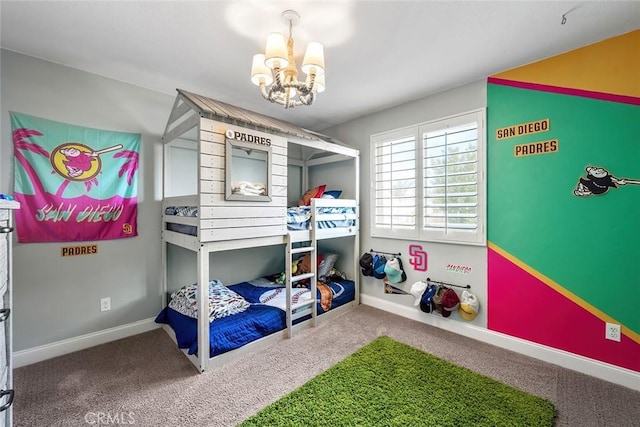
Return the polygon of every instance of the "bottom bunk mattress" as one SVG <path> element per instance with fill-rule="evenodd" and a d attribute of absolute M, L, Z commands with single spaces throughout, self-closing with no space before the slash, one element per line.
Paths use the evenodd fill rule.
<path fill-rule="evenodd" d="M 245 299 L 249 304 L 244 311 L 218 318 L 210 322 L 210 357 L 215 356 L 240 347 L 251 342 L 279 331 L 286 328 L 286 317 L 284 309 L 286 291 L 284 287 L 268 279 L 260 279 L 250 282 L 243 282 L 227 287 Z M 174 331 L 179 348 L 188 349 L 188 354 L 197 354 L 198 350 L 197 333 L 197 319 L 179 312 L 167 305 L 154 320 L 158 323 L 170 325 Z M 355 284 L 352 280 L 325 281 L 331 291 L 330 310 L 355 300 Z M 324 313 L 321 303 L 322 296 L 319 289 L 317 295 L 318 303 L 317 308 L 318 315 Z M 302 293 L 305 288 L 294 288 L 292 292 L 294 298 Z M 298 322 L 307 319 L 302 317 Z"/>

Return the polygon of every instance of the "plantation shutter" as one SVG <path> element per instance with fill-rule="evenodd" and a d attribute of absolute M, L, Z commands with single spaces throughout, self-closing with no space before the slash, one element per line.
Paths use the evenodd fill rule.
<path fill-rule="evenodd" d="M 477 234 L 479 226 L 479 189 L 478 122 L 474 114 L 421 126 L 423 153 L 423 230 L 426 236 L 446 238 L 456 234 Z M 474 240 L 473 236 L 469 236 L 469 240 Z"/>
<path fill-rule="evenodd" d="M 416 167 L 416 135 L 414 130 L 402 130 L 385 134 L 372 138 L 373 147 L 372 154 L 372 172 L 373 198 L 372 233 L 379 236 L 394 237 L 405 235 L 415 234 L 417 227 L 416 222 L 417 204 L 416 189 L 417 184 Z"/>

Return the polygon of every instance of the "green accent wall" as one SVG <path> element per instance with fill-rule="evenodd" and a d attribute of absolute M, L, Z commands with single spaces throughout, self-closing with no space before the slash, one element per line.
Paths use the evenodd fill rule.
<path fill-rule="evenodd" d="M 640 185 L 625 185 L 601 195 L 578 197 L 573 193 L 580 178 L 586 178 L 585 166 L 604 167 L 615 177 L 640 180 L 640 107 L 631 105 L 492 84 L 488 84 L 488 153 L 487 157 L 488 195 L 488 240 L 495 244 L 576 295 L 639 334 L 640 318 L 637 314 L 640 306 Z M 496 141 L 496 129 L 547 118 L 550 122 L 549 131 Z M 514 145 L 543 141 L 558 139 L 558 152 L 514 158 Z"/>

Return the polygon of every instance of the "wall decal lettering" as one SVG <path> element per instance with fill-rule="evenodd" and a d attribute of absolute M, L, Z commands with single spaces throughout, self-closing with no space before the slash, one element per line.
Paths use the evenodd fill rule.
<path fill-rule="evenodd" d="M 501 140 L 531 134 L 549 131 L 550 125 L 550 119 L 539 120 L 500 128 L 496 130 L 496 140 Z"/>

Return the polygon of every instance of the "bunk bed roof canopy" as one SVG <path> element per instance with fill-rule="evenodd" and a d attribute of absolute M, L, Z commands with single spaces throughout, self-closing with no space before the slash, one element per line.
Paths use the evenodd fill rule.
<path fill-rule="evenodd" d="M 200 117 L 275 134 L 280 135 L 295 143 L 311 148 L 316 148 L 320 150 L 341 151 L 338 147 L 343 147 L 347 156 L 353 156 L 357 151 L 340 141 L 325 135 L 301 128 L 288 122 L 277 119 L 200 95 L 181 89 L 177 89 L 178 94 L 173 106 L 163 137 L 163 142 L 168 143 L 177 138 L 197 140 L 195 132 Z"/>

